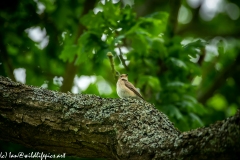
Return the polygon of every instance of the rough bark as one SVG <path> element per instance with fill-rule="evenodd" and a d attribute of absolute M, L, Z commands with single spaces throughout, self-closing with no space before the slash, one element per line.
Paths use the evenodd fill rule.
<path fill-rule="evenodd" d="M 103 98 L 93 95 L 76 95 L 69 93 L 62 93 L 16 83 L 5 77 L 0 77 L 0 139 L 20 143 L 40 151 L 46 151 L 54 153 L 65 153 L 69 156 L 72 155 L 80 157 L 103 157 L 109 159 L 147 160 L 148 159 L 236 159 L 240 151 L 240 112 L 238 111 L 236 115 L 207 127 L 181 133 L 177 130 L 164 114 L 155 109 L 153 105 L 145 101 L 133 99 L 117 99 Z"/>

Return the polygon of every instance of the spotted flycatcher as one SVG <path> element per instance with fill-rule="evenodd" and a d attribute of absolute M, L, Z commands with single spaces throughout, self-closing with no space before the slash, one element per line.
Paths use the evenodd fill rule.
<path fill-rule="evenodd" d="M 139 99 L 143 99 L 142 95 L 141 95 L 133 85 L 133 84 L 128 81 L 128 76 L 127 74 L 123 74 L 119 76 L 117 83 L 117 93 L 120 98 L 126 98 L 130 97 Z"/>

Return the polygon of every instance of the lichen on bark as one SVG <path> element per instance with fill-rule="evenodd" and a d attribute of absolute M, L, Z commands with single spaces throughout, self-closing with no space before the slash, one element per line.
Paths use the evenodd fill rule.
<path fill-rule="evenodd" d="M 120 99 L 102 98 L 98 96 L 67 93 L 62 93 L 25 85 L 14 82 L 7 78 L 0 77 L 0 129 L 5 131 L 0 133 L 0 139 L 20 143 L 37 150 L 45 150 L 49 152 L 58 153 L 64 152 L 68 155 L 72 155 L 80 157 L 94 157 L 112 159 L 193 159 L 219 159 L 223 158 L 232 159 L 238 157 L 240 140 L 240 112 L 238 111 L 236 115 L 225 120 L 221 121 L 209 126 L 186 132 L 180 133 L 169 120 L 166 115 L 160 112 L 151 104 L 143 100 L 129 99 Z"/>

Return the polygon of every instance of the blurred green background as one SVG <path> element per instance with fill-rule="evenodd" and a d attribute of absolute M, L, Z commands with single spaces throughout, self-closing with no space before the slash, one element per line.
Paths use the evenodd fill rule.
<path fill-rule="evenodd" d="M 116 81 L 111 71 L 110 63 L 106 52 L 112 52 L 114 56 L 115 68 L 121 73 L 128 73 L 130 81 L 139 88 L 145 100 L 155 105 L 158 109 L 166 114 L 179 130 L 184 131 L 208 125 L 235 114 L 240 104 L 240 26 L 240 0 L 150 0 L 146 1 L 142 0 L 109 0 L 93 0 L 89 1 L 85 0 L 30 0 L 24 1 L 16 0 L 0 1 L 0 75 L 7 77 L 26 84 L 63 92 L 83 93 L 93 94 L 108 98 L 118 98 L 116 91 Z M 1 141 L 0 151 L 32 151 L 19 145 Z"/>

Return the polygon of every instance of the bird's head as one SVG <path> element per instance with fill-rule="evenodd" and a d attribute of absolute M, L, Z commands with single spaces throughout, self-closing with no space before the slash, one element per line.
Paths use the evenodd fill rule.
<path fill-rule="evenodd" d="M 121 74 L 119 77 L 119 79 L 126 80 L 128 80 L 128 74 Z"/>

